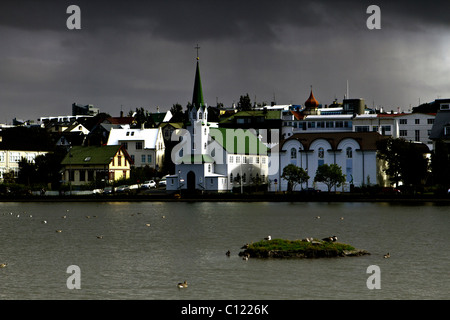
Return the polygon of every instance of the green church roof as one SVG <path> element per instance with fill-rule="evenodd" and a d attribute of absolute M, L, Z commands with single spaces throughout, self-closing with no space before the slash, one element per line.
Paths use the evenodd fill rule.
<path fill-rule="evenodd" d="M 236 129 L 218 128 L 210 128 L 210 136 L 215 140 L 230 154 L 262 155 L 267 155 L 269 150 L 258 138 L 251 130 Z"/>

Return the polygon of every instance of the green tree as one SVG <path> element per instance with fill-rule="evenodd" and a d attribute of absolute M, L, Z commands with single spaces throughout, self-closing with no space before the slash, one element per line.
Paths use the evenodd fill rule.
<path fill-rule="evenodd" d="M 378 153 L 378 158 L 386 162 L 386 167 L 385 171 L 391 181 L 397 186 L 401 181 L 405 185 L 414 187 L 424 183 L 428 174 L 428 161 L 423 154 L 429 152 L 427 147 L 422 144 L 408 142 L 404 139 L 400 138 L 400 139 L 389 138 L 387 139 L 381 140 L 377 143 Z"/>
<path fill-rule="evenodd" d="M 244 96 L 241 95 L 237 106 L 238 110 L 243 111 L 248 111 L 252 109 L 251 99 L 250 98 L 248 93 Z"/>
<path fill-rule="evenodd" d="M 288 181 L 288 191 L 290 192 L 294 191 L 297 184 L 301 184 L 300 185 L 304 183 L 310 178 L 305 170 L 293 164 L 288 164 L 287 166 L 283 168 L 283 172 L 281 176 L 281 178 L 282 178 Z"/>
<path fill-rule="evenodd" d="M 172 112 L 172 117 L 170 121 L 171 122 L 183 122 L 185 119 L 185 114 L 181 105 L 177 103 L 178 104 L 173 104 L 172 108 L 170 110 L 171 114 Z"/>
<path fill-rule="evenodd" d="M 342 169 L 339 165 L 335 164 L 327 165 L 329 164 L 323 164 L 318 167 L 314 180 L 316 182 L 321 182 L 327 185 L 328 191 L 329 193 L 334 186 L 340 187 L 346 180 L 346 176 L 342 173 Z"/>

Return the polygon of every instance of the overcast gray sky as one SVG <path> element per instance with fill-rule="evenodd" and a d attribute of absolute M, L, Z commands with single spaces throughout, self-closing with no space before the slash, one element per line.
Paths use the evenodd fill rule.
<path fill-rule="evenodd" d="M 191 100 L 195 72 L 196 44 L 200 46 L 200 65 L 205 102 L 215 106 L 217 101 L 229 106 L 247 92 L 253 101 L 270 103 L 274 96 L 278 104 L 303 104 L 309 95 L 310 84 L 319 103 L 330 104 L 335 98 L 342 101 L 348 79 L 350 98 L 364 98 L 368 106 L 382 106 L 388 110 L 407 109 L 438 98 L 450 98 L 450 1 L 388 1 L 340 0 L 220 1 L 169 0 L 159 1 L 85 1 L 81 0 L 61 1 L 1 0 L 0 5 L 0 123 L 10 123 L 14 117 L 35 120 L 40 117 L 71 114 L 71 103 L 92 104 L 116 117 L 122 108 L 125 112 L 140 106 L 150 111 L 167 110 L 177 102 L 184 106 Z M 369 30 L 366 26 L 367 6 L 377 4 L 381 10 L 381 30 Z M 81 30 L 68 30 L 66 8 L 73 3 L 81 8 Z"/>

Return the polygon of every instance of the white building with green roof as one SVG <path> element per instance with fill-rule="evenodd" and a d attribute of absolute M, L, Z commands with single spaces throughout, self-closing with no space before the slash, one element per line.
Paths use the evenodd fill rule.
<path fill-rule="evenodd" d="M 225 192 L 230 191 L 235 187 L 242 187 L 265 183 L 269 172 L 268 148 L 260 141 L 253 130 L 218 128 L 218 123 L 207 122 L 207 107 L 203 100 L 203 94 L 201 84 L 198 57 L 197 64 L 192 105 L 188 111 L 189 121 L 186 129 L 179 129 L 178 134 L 179 143 L 172 150 L 172 160 L 175 164 L 175 173 L 166 177 L 167 191 L 194 191 Z"/>

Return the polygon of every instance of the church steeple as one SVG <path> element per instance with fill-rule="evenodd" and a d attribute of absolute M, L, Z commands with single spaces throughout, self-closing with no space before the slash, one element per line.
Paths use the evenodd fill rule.
<path fill-rule="evenodd" d="M 197 59 L 197 63 L 196 72 L 194 86 L 192 102 L 193 107 L 197 109 L 201 108 L 205 106 L 202 89 L 201 78 L 200 76 L 199 63 Z"/>
<path fill-rule="evenodd" d="M 196 108 L 197 109 L 205 107 L 205 106 L 202 89 L 202 88 L 199 65 L 199 60 L 198 49 L 201 49 L 198 45 L 194 48 L 197 49 L 197 60 L 196 73 L 195 78 L 193 95 L 192 102 L 192 106 Z"/>

